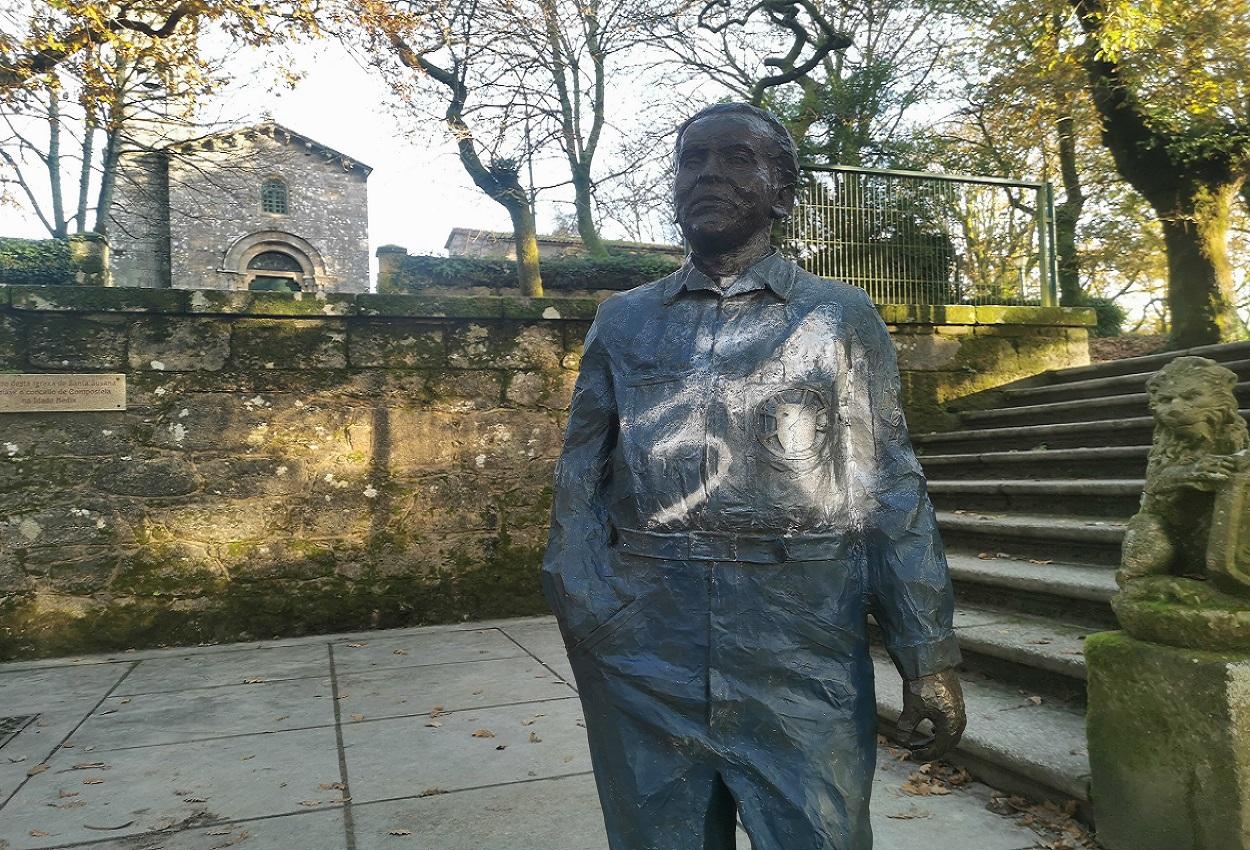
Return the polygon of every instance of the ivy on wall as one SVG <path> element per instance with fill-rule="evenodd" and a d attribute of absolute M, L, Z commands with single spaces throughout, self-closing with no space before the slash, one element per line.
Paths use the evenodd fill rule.
<path fill-rule="evenodd" d="M 653 256 L 617 255 L 602 259 L 579 257 L 542 259 L 541 270 L 544 287 L 549 290 L 626 290 L 671 274 L 680 264 L 670 258 Z M 498 259 L 413 255 L 402 258 L 394 285 L 403 290 L 416 291 L 433 286 L 446 287 L 481 287 L 500 289 L 516 286 L 516 265 L 513 261 Z"/>
<path fill-rule="evenodd" d="M 76 266 L 67 240 L 50 239 L 36 240 L 0 237 L 0 283 L 39 285 L 73 285 L 76 281 Z"/>

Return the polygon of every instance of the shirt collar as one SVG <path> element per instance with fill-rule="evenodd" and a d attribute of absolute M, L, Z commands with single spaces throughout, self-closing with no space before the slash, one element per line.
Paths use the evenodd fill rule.
<path fill-rule="evenodd" d="M 795 267 L 783 258 L 779 251 L 775 251 L 761 259 L 737 276 L 731 287 L 734 295 L 766 288 L 770 290 L 783 301 L 788 301 L 794 278 Z M 670 305 L 684 293 L 700 290 L 706 290 L 720 294 L 720 289 L 716 283 L 697 267 L 692 259 L 688 258 L 666 287 L 663 302 Z"/>

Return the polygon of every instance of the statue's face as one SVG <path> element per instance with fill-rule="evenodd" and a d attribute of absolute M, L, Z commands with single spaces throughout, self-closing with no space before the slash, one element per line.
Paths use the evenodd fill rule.
<path fill-rule="evenodd" d="M 1201 379 L 1209 376 L 1188 376 L 1189 380 L 1176 380 L 1165 382 L 1153 388 L 1150 394 L 1150 406 L 1156 418 L 1179 435 L 1187 437 L 1208 438 L 1221 407 L 1227 406 L 1217 387 Z"/>
<path fill-rule="evenodd" d="M 708 115 L 687 127 L 678 153 L 674 195 L 678 223 L 696 253 L 722 252 L 744 245 L 753 235 L 770 228 L 774 219 L 786 213 L 789 205 L 778 185 L 780 181 L 773 158 L 777 145 L 764 122 L 747 114 Z"/>

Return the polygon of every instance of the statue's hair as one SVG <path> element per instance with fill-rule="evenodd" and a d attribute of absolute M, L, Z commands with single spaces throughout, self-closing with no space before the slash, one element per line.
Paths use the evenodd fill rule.
<path fill-rule="evenodd" d="M 1147 381 L 1147 390 L 1152 409 L 1156 398 L 1162 390 L 1177 383 L 1197 382 L 1211 390 L 1218 403 L 1207 412 L 1211 420 L 1213 444 L 1204 448 L 1206 452 L 1223 455 L 1229 455 L 1250 448 L 1250 430 L 1239 412 L 1239 406 L 1234 390 L 1238 380 L 1235 373 L 1210 359 L 1194 356 L 1182 356 L 1174 359 Z M 1177 438 L 1170 428 L 1157 421 L 1150 456 L 1150 467 L 1163 466 L 1193 460 L 1194 446 Z"/>
<path fill-rule="evenodd" d="M 718 115 L 742 115 L 754 118 L 764 123 L 767 127 L 776 149 L 773 154 L 773 160 L 787 187 L 797 185 L 800 171 L 798 151 L 794 141 L 786 127 L 772 113 L 749 104 L 740 102 L 728 102 L 709 105 L 688 118 L 678 127 L 675 142 L 675 154 L 679 156 L 685 131 L 698 120 Z"/>

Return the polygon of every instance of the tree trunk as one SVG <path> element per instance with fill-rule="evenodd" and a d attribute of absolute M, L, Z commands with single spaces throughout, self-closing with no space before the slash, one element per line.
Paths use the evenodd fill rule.
<path fill-rule="evenodd" d="M 1163 229 L 1168 261 L 1168 297 L 1172 327 L 1170 341 L 1173 348 L 1185 348 L 1228 341 L 1244 335 L 1245 327 L 1235 309 L 1234 287 L 1228 255 L 1228 234 L 1232 204 L 1241 185 L 1239 181 L 1222 185 L 1190 184 L 1179 192 L 1172 210 L 1157 210 Z"/>
<path fill-rule="evenodd" d="M 575 205 L 578 232 L 585 249 L 591 257 L 607 257 L 608 251 L 598 231 L 593 215 L 593 206 L 589 170 L 575 165 L 572 169 L 572 181 L 575 192 Z"/>
<path fill-rule="evenodd" d="M 102 172 L 97 200 L 94 232 L 103 235 L 107 235 L 109 215 L 111 208 L 122 139 L 122 131 L 118 129 L 109 129 L 106 133 L 106 140 L 101 167 Z"/>
<path fill-rule="evenodd" d="M 75 216 L 75 231 L 80 234 L 86 232 L 87 228 L 86 220 L 89 200 L 91 172 L 93 161 L 95 133 L 96 129 L 94 120 L 88 115 L 84 127 L 84 133 L 81 152 L 82 156 L 78 187 L 77 204 Z"/>
<path fill-rule="evenodd" d="M 48 88 L 49 100 L 47 114 L 49 129 L 49 142 L 47 151 L 46 164 L 49 176 L 52 211 L 54 228 L 52 234 L 54 238 L 65 238 L 68 234 L 64 211 L 61 170 L 60 140 L 61 136 L 60 94 L 51 84 Z"/>
<path fill-rule="evenodd" d="M 544 293 L 540 272 L 539 255 L 535 222 L 532 210 L 526 202 L 501 201 L 507 208 L 511 216 L 517 260 L 517 278 L 521 293 L 526 296 L 541 297 Z"/>
<path fill-rule="evenodd" d="M 1080 262 L 1077 247 L 1077 228 L 1085 201 L 1077 163 L 1075 122 L 1071 116 L 1065 116 L 1057 122 L 1060 169 L 1064 192 L 1064 201 L 1055 207 L 1056 246 L 1060 305 L 1073 306 L 1080 304 L 1086 293 L 1080 279 Z"/>

